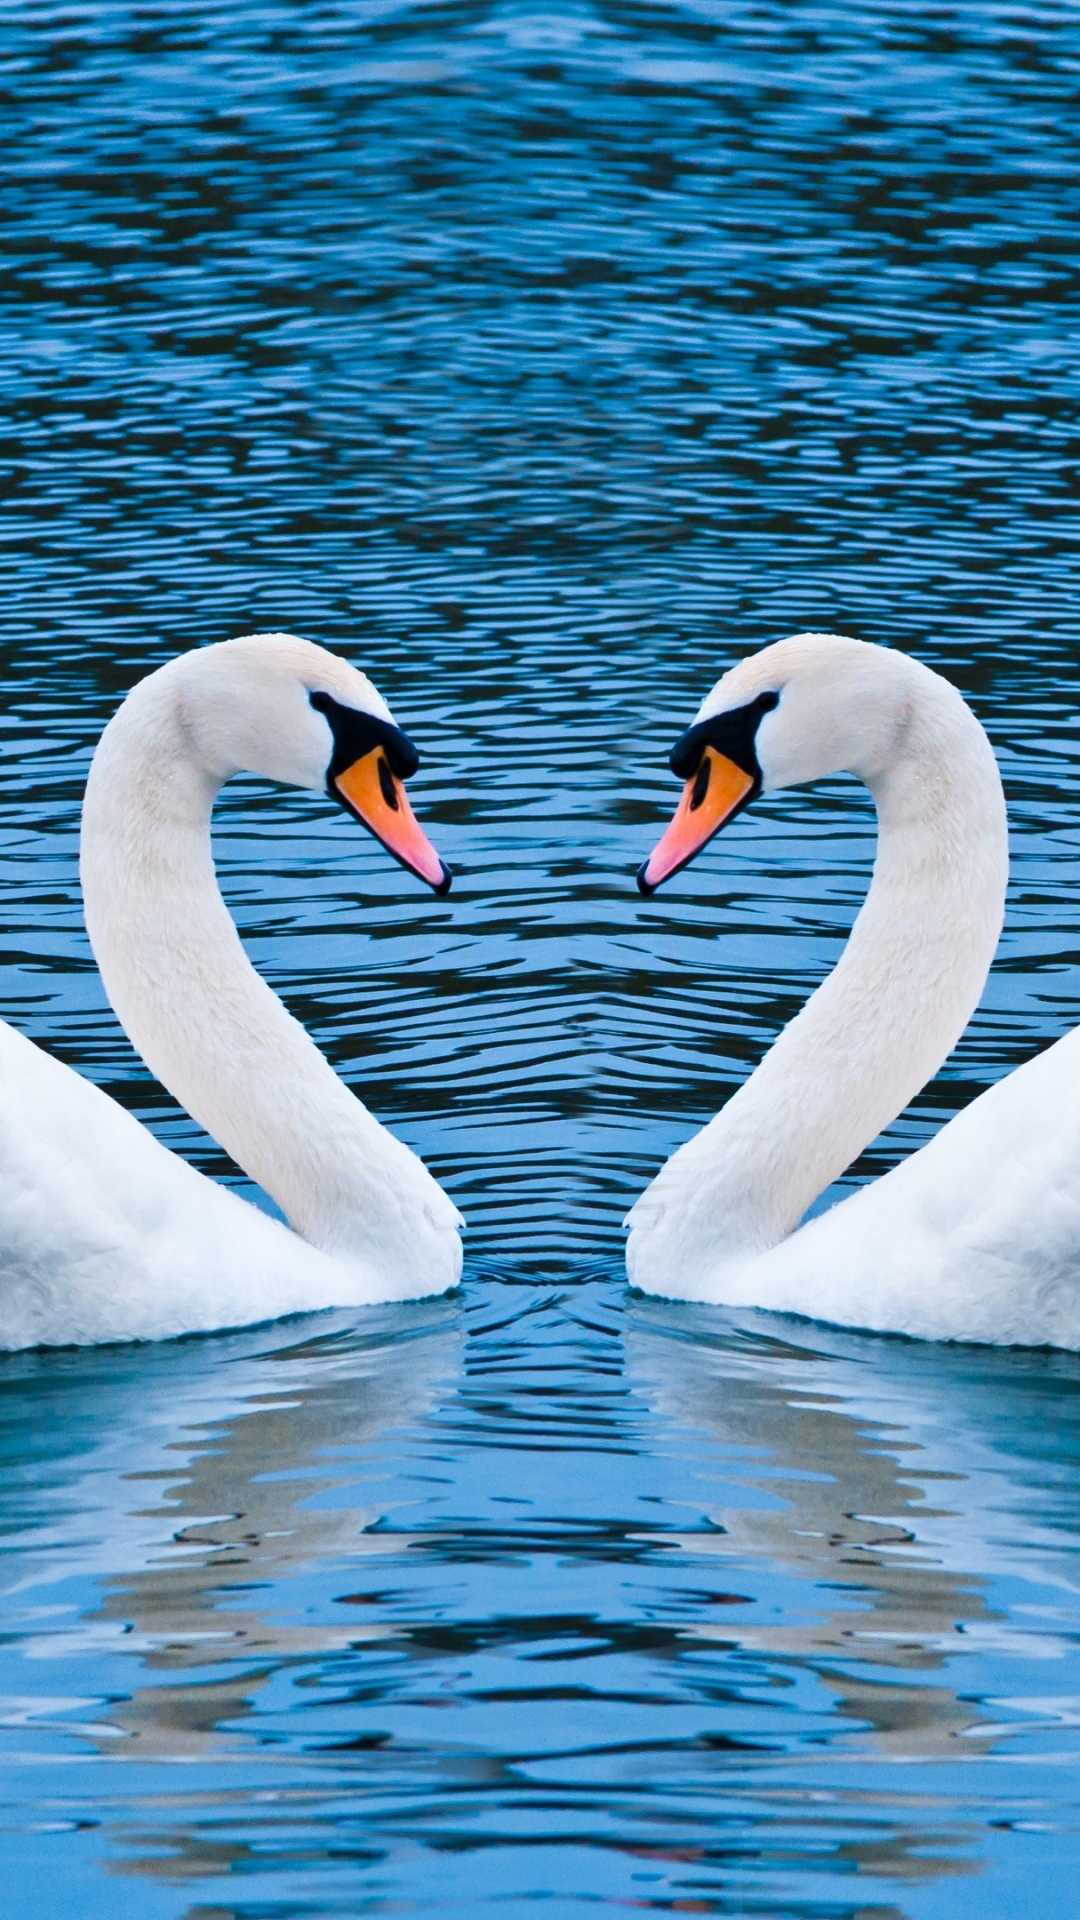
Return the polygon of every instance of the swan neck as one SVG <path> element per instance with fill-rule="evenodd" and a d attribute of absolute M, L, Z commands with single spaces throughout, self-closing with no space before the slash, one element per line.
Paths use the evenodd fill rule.
<path fill-rule="evenodd" d="M 214 797 L 232 766 L 204 764 L 191 718 L 200 694 L 199 664 L 206 656 L 192 653 L 136 686 L 106 729 L 92 763 L 83 810 L 81 871 L 88 931 L 109 1000 L 135 1047 L 165 1087 L 275 1201 L 301 1236 L 332 1251 L 364 1249 L 400 1178 L 402 1157 L 424 1174 L 412 1155 L 379 1125 L 343 1083 L 248 960 L 217 885 L 209 834 Z"/>
<path fill-rule="evenodd" d="M 908 718 L 885 765 L 862 772 L 877 807 L 879 838 L 871 885 L 839 963 L 716 1118 L 668 1163 L 683 1193 L 693 1195 L 715 1256 L 765 1250 L 791 1233 L 814 1200 L 904 1108 L 939 1068 L 959 1039 L 981 996 L 1002 924 L 1008 860 L 1004 799 L 993 751 L 980 725 L 953 688 L 913 662 L 906 662 Z"/>

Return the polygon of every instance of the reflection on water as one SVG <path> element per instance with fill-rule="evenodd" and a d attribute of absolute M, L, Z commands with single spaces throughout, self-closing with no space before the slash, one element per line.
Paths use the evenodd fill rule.
<path fill-rule="evenodd" d="M 91 1910 L 114 1914 L 120 1888 L 144 1882 L 172 1913 L 355 1912 L 360 1901 L 442 1911 L 555 1896 L 570 1912 L 596 1898 L 658 1910 L 866 1915 L 938 1912 L 935 1892 L 975 1882 L 1009 1912 L 1014 1846 L 1039 1835 L 1039 1872 L 1062 1871 L 1080 1825 L 1071 1772 L 1080 1724 L 1080 1365 L 1074 1356 L 947 1350 L 628 1300 L 619 1283 L 598 1279 L 563 1292 L 474 1282 L 466 1311 L 391 1309 L 352 1329 L 337 1321 L 125 1354 L 27 1357 L 8 1374 L 4 1524 L 9 1578 L 3 1675 L 8 1807 L 23 1862 L 51 1857 L 50 1836 L 88 1834 L 102 1873 Z M 66 1451 L 49 1419 L 74 1394 L 84 1424 L 65 1419 Z"/>
<path fill-rule="evenodd" d="M 445 1314 L 422 1308 L 418 1314 L 385 1316 L 381 1336 L 317 1333 L 259 1357 L 260 1387 L 245 1396 L 244 1412 L 212 1424 L 177 1481 L 175 1466 L 139 1472 L 137 1480 L 163 1482 L 164 1505 L 156 1510 L 172 1530 L 167 1547 L 142 1568 L 110 1577 L 95 1619 L 118 1622 L 137 1638 L 148 1673 L 192 1673 L 189 1684 L 144 1684 L 110 1715 L 107 1733 L 137 1736 L 140 1753 L 175 1758 L 205 1753 L 223 1724 L 242 1718 L 261 1684 L 302 1657 L 361 1645 L 384 1630 L 366 1624 L 360 1594 L 342 1596 L 336 1621 L 289 1618 L 287 1591 L 313 1565 L 348 1568 L 352 1579 L 379 1544 L 366 1530 L 381 1514 L 361 1506 L 363 1469 L 357 1451 L 423 1408 L 435 1371 L 454 1371 L 461 1343 Z M 236 1679 L 202 1682 L 204 1669 L 248 1665 Z"/>
<path fill-rule="evenodd" d="M 420 745 L 415 804 L 458 876 L 449 900 L 429 898 L 323 799 L 235 782 L 214 816 L 222 880 L 253 957 L 345 1075 L 443 1177 L 469 1221 L 465 1292 L 437 1308 L 307 1322 L 155 1350 L 0 1359 L 0 1741 L 5 1858 L 31 1920 L 270 1920 L 378 1913 L 592 1916 L 598 1907 L 835 1920 L 1076 1920 L 1078 1362 L 1068 1356 L 944 1352 L 627 1300 L 619 1218 L 670 1149 L 713 1111 L 832 962 L 870 872 L 873 818 L 850 782 L 763 803 L 655 902 L 638 898 L 632 874 L 675 797 L 665 753 L 715 676 L 743 651 L 801 626 L 831 627 L 912 650 L 969 694 L 1002 760 L 1015 839 L 1007 932 L 983 1006 L 946 1071 L 854 1170 L 875 1173 L 988 1081 L 1058 1036 L 1080 1014 L 1076 471 L 1080 23 L 1059 5 L 915 9 L 903 0 L 554 0 L 157 0 L 153 6 L 36 0 L 5 18 L 0 437 L 0 1009 L 225 1180 L 240 1175 L 139 1067 L 105 1005 L 84 937 L 76 874 L 77 808 L 91 746 L 123 691 L 177 648 L 264 626 L 298 629 L 359 659 Z"/>
<path fill-rule="evenodd" d="M 723 1627 L 696 1630 L 732 1645 L 808 1661 L 837 1689 L 836 1712 L 875 1733 L 874 1750 L 909 1758 L 943 1757 L 955 1735 L 991 1737 L 975 1695 L 953 1693 L 948 1674 L 973 1646 L 1012 1649 L 1020 1659 L 1064 1654 L 1049 1627 L 1038 1639 L 1021 1631 L 989 1598 L 995 1581 L 1013 1577 L 1063 1589 L 1065 1634 L 1076 1633 L 1079 1568 L 1075 1555 L 1080 1488 L 1069 1483 L 1080 1440 L 1079 1365 L 1073 1356 L 986 1355 L 872 1340 L 854 1341 L 762 1315 L 733 1328 L 725 1314 L 672 1323 L 672 1313 L 645 1306 L 635 1314 L 633 1349 L 662 1414 L 715 1437 L 758 1502 L 716 1512 L 718 1556 L 761 1561 L 812 1585 L 816 1600 L 806 1616 L 789 1610 L 779 1622 L 726 1617 Z M 1067 1476 L 1063 1499 L 1046 1512 L 1047 1473 Z M 935 1684 L 895 1686 L 896 1675 L 935 1676 Z"/>
<path fill-rule="evenodd" d="M 139 1686 L 93 1732 L 105 1751 L 120 1734 L 138 1741 L 138 1753 L 191 1758 L 211 1745 L 220 1723 L 242 1712 L 249 1693 L 282 1662 L 363 1642 L 372 1630 L 346 1609 L 329 1622 L 289 1618 L 287 1589 L 315 1564 L 352 1569 L 377 1545 L 366 1532 L 382 1509 L 365 1510 L 357 1484 L 371 1473 L 362 1449 L 422 1410 L 440 1377 L 457 1371 L 461 1334 L 445 1304 L 408 1312 L 376 1310 L 365 1314 L 362 1328 L 334 1326 L 340 1315 L 290 1323 L 303 1333 L 257 1331 L 216 1342 L 170 1343 L 156 1350 L 27 1356 L 25 1368 L 7 1361 L 3 1459 L 9 1485 L 3 1531 L 21 1563 L 17 1591 L 42 1593 L 86 1574 L 102 1583 L 98 1605 L 44 1608 L 47 1638 L 36 1650 L 56 1659 L 64 1643 L 114 1645 L 119 1634 L 150 1675 L 249 1665 L 237 1680 Z M 40 1453 L 31 1438 L 41 1422 L 48 1436 Z"/>

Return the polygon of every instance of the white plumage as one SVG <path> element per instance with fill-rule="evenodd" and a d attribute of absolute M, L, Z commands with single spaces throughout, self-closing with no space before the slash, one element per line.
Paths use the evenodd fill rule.
<path fill-rule="evenodd" d="M 331 1306 L 402 1300 L 440 1292 L 456 1284 L 461 1268 L 460 1215 L 417 1157 L 381 1125 L 343 1083 L 249 962 L 217 887 L 210 848 L 210 812 L 219 785 L 238 770 L 323 790 L 334 747 L 329 721 L 309 702 L 311 692 L 327 693 L 346 710 L 392 726 L 388 709 L 363 673 L 311 643 L 278 634 L 248 637 L 179 657 L 136 686 L 105 731 L 94 758 L 83 810 L 82 875 L 89 933 L 111 1004 L 154 1073 L 279 1204 L 292 1226 L 282 1225 L 179 1159 L 104 1093 L 0 1022 L 0 1347 L 169 1337 Z"/>
<path fill-rule="evenodd" d="M 906 1162 L 801 1227 L 806 1209 L 932 1076 L 954 1045 L 978 1002 L 1000 930 L 1007 873 L 1007 828 L 999 775 L 986 735 L 956 690 L 905 655 L 831 635 L 798 635 L 743 662 L 717 684 L 698 716 L 705 721 L 741 710 L 766 688 L 781 696 L 757 728 L 756 753 L 764 791 L 849 770 L 866 780 L 878 806 L 879 844 L 871 887 L 839 964 L 716 1118 L 671 1157 L 629 1215 L 628 1269 L 634 1285 L 670 1297 L 759 1306 L 849 1325 L 928 1338 L 1080 1347 L 1080 1031 L 988 1089 Z"/>

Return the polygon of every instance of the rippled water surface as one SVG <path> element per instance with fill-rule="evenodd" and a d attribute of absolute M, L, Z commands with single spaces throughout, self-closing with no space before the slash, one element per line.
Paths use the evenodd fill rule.
<path fill-rule="evenodd" d="M 458 879 L 435 901 L 322 800 L 236 782 L 215 816 L 221 880 L 257 963 L 376 1112 L 423 1152 L 469 1217 L 464 1291 L 447 1301 L 148 1347 L 0 1358 L 4 1580 L 0 1636 L 5 1915 L 100 1920 L 272 1920 L 358 1914 L 584 1915 L 599 1909 L 871 1920 L 1080 1912 L 1080 1358 L 1061 1354 L 950 1350 L 632 1298 L 622 1282 L 620 1214 L 669 1150 L 712 1112 L 834 959 L 867 880 L 874 833 L 868 800 L 848 782 L 761 804 L 658 899 L 641 902 L 631 876 L 676 795 L 664 753 L 716 675 L 744 651 L 802 626 L 835 628 L 913 651 L 966 691 L 999 751 L 1015 833 L 1007 932 L 980 1013 L 941 1077 L 849 1176 L 872 1174 L 1080 1014 L 1080 676 L 1077 671 L 1080 252 L 1080 17 L 1066 5 L 597 0 L 597 4 L 31 3 L 5 15 L 2 334 L 3 1012 L 221 1178 L 241 1178 L 140 1067 L 105 1004 L 83 931 L 75 865 L 79 798 L 92 743 L 124 690 L 176 650 L 262 627 L 302 630 L 365 664 L 425 756 L 412 797 Z"/>

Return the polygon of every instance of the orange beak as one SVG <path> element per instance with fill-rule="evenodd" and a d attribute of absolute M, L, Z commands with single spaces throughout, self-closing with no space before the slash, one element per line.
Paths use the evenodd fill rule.
<path fill-rule="evenodd" d="M 402 782 L 394 775 L 381 745 L 365 754 L 331 778 L 330 783 L 337 796 L 401 864 L 432 886 L 437 895 L 448 893 L 453 876 L 421 828 L 411 808 Z"/>
<path fill-rule="evenodd" d="M 641 893 L 650 894 L 662 882 L 688 864 L 712 837 L 752 795 L 756 785 L 755 777 L 712 747 L 706 746 L 695 774 L 686 784 L 673 819 L 652 854 L 639 870 L 637 880 Z"/>

